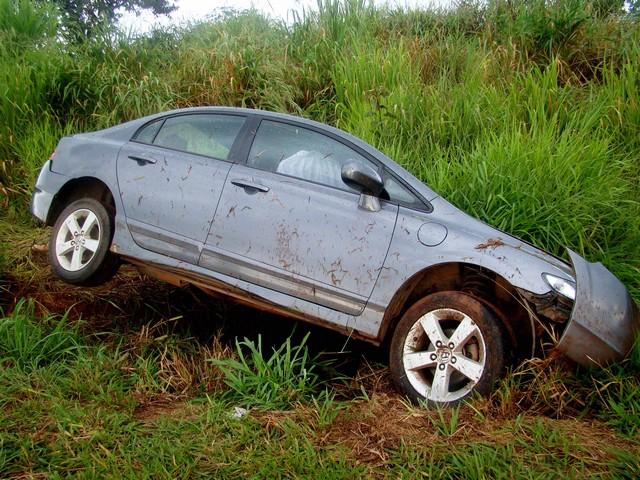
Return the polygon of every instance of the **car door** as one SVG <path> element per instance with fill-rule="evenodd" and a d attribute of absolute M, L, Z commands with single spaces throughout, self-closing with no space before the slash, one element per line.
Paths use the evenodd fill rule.
<path fill-rule="evenodd" d="M 119 154 L 117 164 L 118 183 L 128 225 L 135 242 L 144 248 L 195 264 L 198 260 L 202 245 L 205 240 L 228 173 L 235 140 L 245 120 L 245 116 L 197 113 L 172 116 L 154 121 L 141 129 L 132 141 L 123 146 Z"/>
<path fill-rule="evenodd" d="M 327 307 L 354 315 L 362 311 L 371 293 L 387 253 L 394 229 L 398 206 L 383 201 L 380 211 L 373 212 L 358 208 L 359 195 L 343 183 L 340 175 L 342 164 L 357 161 L 377 166 L 352 147 L 324 133 L 293 124 L 263 119 L 256 133 L 246 164 L 236 164 L 231 169 L 200 260 L 201 266 Z"/>

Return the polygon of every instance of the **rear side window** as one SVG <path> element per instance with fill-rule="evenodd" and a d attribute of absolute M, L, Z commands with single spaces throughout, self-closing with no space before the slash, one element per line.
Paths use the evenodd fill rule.
<path fill-rule="evenodd" d="M 223 160 L 227 160 L 232 146 L 245 120 L 244 117 L 232 115 L 206 114 L 192 114 L 167 118 L 153 140 L 153 144 L 164 147 L 196 154 L 212 157 Z M 152 126 L 151 124 L 140 132 L 146 135 L 146 129 Z M 140 135 L 135 139 L 140 140 Z"/>
<path fill-rule="evenodd" d="M 164 119 L 158 119 L 148 124 L 138 131 L 135 140 L 143 143 L 152 143 Z"/>

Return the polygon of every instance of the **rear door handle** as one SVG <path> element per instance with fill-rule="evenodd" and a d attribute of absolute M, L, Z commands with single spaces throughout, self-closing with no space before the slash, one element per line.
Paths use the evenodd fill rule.
<path fill-rule="evenodd" d="M 260 184 L 239 179 L 232 179 L 231 183 L 246 190 L 250 190 L 263 192 L 267 192 L 270 190 L 269 187 Z"/>
<path fill-rule="evenodd" d="M 136 155 L 129 155 L 128 158 L 135 161 L 140 165 L 149 164 L 153 164 L 157 163 L 157 159 L 151 157 L 147 157 Z"/>

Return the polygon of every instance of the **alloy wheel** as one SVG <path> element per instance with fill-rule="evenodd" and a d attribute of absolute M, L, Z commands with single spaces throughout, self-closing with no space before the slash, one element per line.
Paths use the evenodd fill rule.
<path fill-rule="evenodd" d="M 404 341 L 402 357 L 402 361 L 407 378 L 417 392 L 430 401 L 443 403 L 456 401 L 469 393 L 480 380 L 485 369 L 486 347 L 484 339 L 478 325 L 464 312 L 451 308 L 440 308 L 428 312 L 419 318 L 410 329 Z"/>
<path fill-rule="evenodd" d="M 56 257 L 60 265 L 66 270 L 75 272 L 80 270 L 89 264 L 97 251 L 101 237 L 100 223 L 97 217 L 92 211 L 83 208 L 71 212 L 66 218 L 60 228 L 56 237 L 55 248 Z"/>

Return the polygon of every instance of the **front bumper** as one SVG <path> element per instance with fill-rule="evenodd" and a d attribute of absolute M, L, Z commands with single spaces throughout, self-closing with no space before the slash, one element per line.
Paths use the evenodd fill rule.
<path fill-rule="evenodd" d="M 590 263 L 569 249 L 569 254 L 574 268 L 576 281 L 576 297 L 570 319 L 557 346 L 560 351 L 579 364 L 587 366 L 602 365 L 623 359 L 633 348 L 640 326 L 640 313 L 637 306 L 622 283 L 600 263 Z"/>

